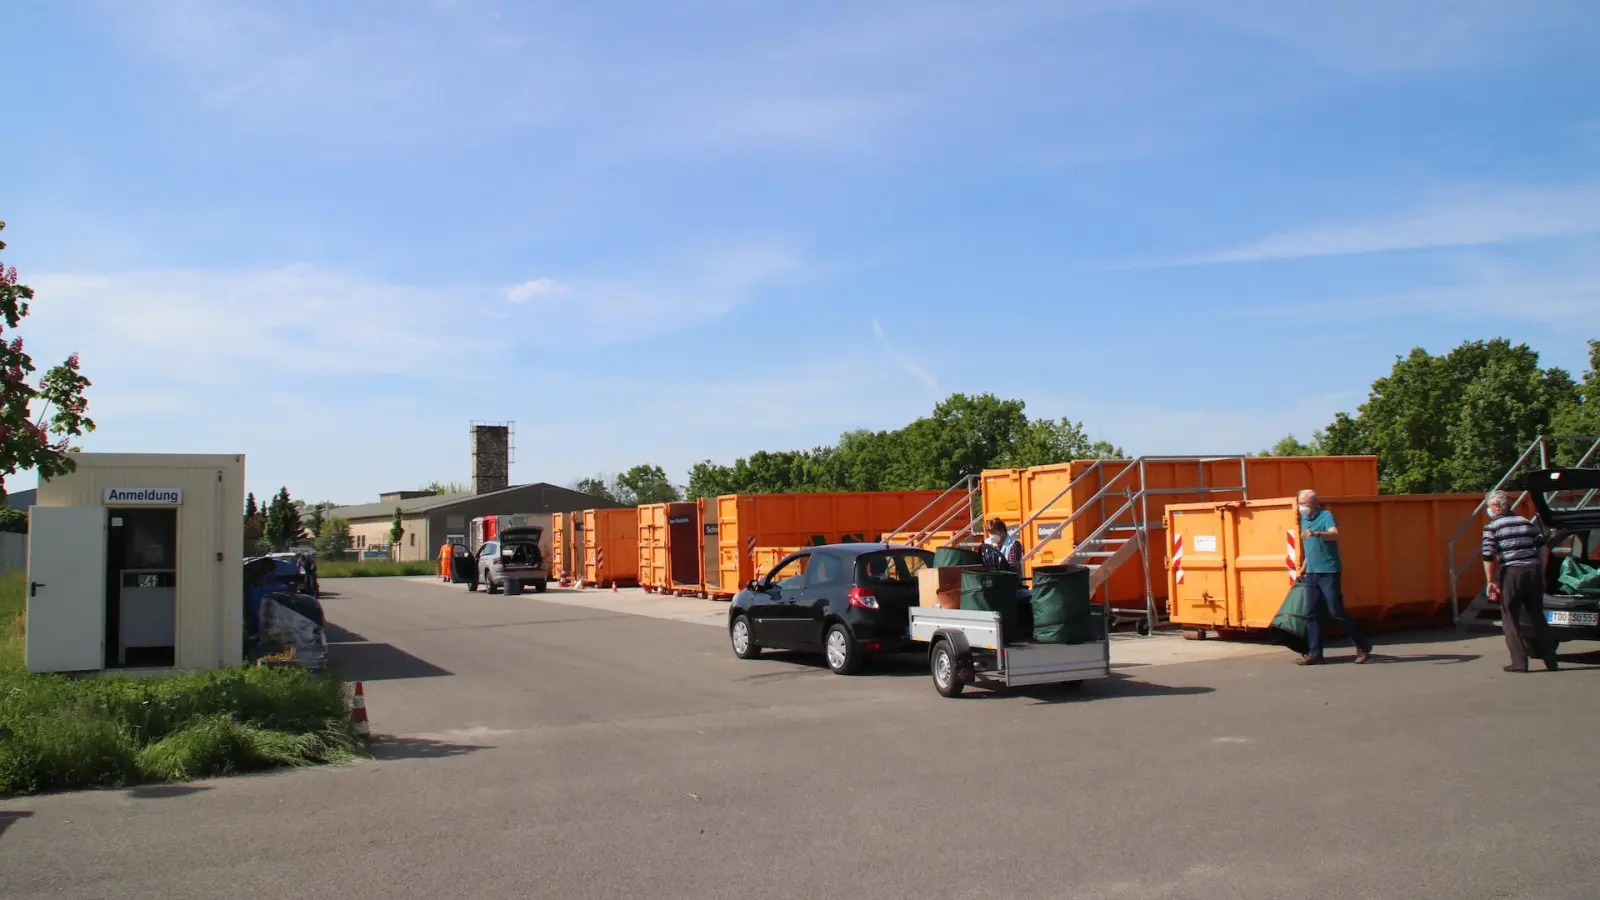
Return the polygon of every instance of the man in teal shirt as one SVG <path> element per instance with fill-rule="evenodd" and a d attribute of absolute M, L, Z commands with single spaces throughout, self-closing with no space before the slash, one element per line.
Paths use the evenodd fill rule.
<path fill-rule="evenodd" d="M 1310 593 L 1310 617 L 1307 629 L 1308 653 L 1296 662 L 1301 665 L 1314 665 L 1323 662 L 1323 648 L 1320 620 L 1324 612 L 1341 625 L 1356 647 L 1355 663 L 1360 664 L 1367 662 L 1372 648 L 1359 626 L 1343 607 L 1341 579 L 1342 569 L 1338 543 L 1339 535 L 1336 521 L 1331 511 L 1322 507 L 1315 491 L 1302 490 L 1298 497 L 1302 550 L 1296 575 Z"/>

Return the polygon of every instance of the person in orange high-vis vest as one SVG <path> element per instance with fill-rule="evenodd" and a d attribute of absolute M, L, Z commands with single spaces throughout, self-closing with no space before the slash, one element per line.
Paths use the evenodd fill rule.
<path fill-rule="evenodd" d="M 454 549 L 455 545 L 448 538 L 443 544 L 439 553 L 438 562 L 440 575 L 443 581 L 448 582 L 452 581 Z"/>

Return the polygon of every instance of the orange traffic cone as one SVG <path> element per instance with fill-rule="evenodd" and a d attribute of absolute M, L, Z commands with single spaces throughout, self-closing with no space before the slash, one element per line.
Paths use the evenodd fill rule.
<path fill-rule="evenodd" d="M 363 682 L 356 681 L 351 702 L 351 720 L 354 732 L 364 740 L 370 741 L 370 730 L 364 698 Z"/>

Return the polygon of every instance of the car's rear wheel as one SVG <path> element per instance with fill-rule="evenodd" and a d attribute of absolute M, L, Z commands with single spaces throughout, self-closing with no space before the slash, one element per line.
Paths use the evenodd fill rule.
<path fill-rule="evenodd" d="M 741 615 L 735 619 L 730 628 L 730 641 L 736 656 L 741 659 L 751 659 L 761 655 L 762 649 L 755 641 L 748 618 Z"/>
<path fill-rule="evenodd" d="M 485 589 L 487 593 L 493 594 L 497 592 L 497 586 L 493 580 L 491 571 L 484 570 L 482 579 L 485 585 Z"/>
<path fill-rule="evenodd" d="M 854 674 L 860 668 L 862 652 L 844 625 L 836 623 L 829 628 L 825 635 L 824 644 L 825 657 L 829 667 L 834 673 L 844 675 Z"/>

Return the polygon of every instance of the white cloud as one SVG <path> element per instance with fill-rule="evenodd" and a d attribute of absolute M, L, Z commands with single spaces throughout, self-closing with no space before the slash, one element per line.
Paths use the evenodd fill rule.
<path fill-rule="evenodd" d="M 522 303 L 540 297 L 557 296 L 568 292 L 567 286 L 551 278 L 535 278 L 507 288 L 505 292 L 506 298 L 512 303 Z"/>
<path fill-rule="evenodd" d="M 1274 261 L 1445 248 L 1521 243 L 1600 233 L 1600 186 L 1584 184 L 1537 188 L 1489 186 L 1458 190 L 1410 210 L 1360 220 L 1324 222 L 1292 228 L 1222 250 L 1172 260 L 1129 264 L 1120 268 L 1152 268 Z"/>
<path fill-rule="evenodd" d="M 943 399 L 944 395 L 937 379 L 913 359 L 901 351 L 890 342 L 878 318 L 873 318 L 871 322 L 873 330 L 878 342 L 891 359 L 907 374 L 924 385 L 932 396 L 937 400 Z"/>

